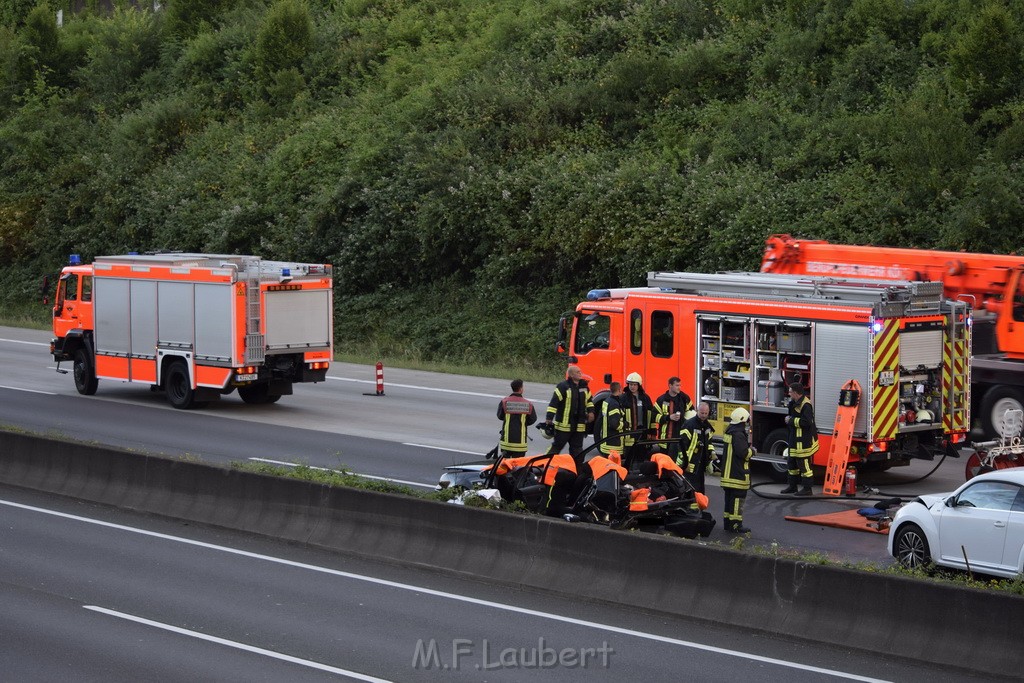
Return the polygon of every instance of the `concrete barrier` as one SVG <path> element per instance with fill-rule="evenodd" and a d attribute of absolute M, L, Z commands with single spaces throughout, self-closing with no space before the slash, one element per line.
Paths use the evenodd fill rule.
<path fill-rule="evenodd" d="M 1024 668 L 1024 650 L 1018 645 L 1024 617 L 1024 597 L 763 556 L 647 534 L 611 531 L 600 527 L 438 503 L 405 496 L 327 486 L 85 444 L 69 443 L 20 433 L 0 432 L 0 482 L 7 484 L 152 513 L 521 586 L 539 588 L 566 595 L 630 605 L 644 609 L 991 674 L 1016 677 Z"/>

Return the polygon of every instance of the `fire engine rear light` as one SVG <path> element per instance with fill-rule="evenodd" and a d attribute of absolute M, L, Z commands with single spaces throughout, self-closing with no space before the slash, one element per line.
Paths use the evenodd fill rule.
<path fill-rule="evenodd" d="M 883 321 L 876 320 L 871 324 L 871 328 L 874 333 L 879 333 L 883 328 Z"/>
<path fill-rule="evenodd" d="M 309 363 L 309 367 L 313 370 L 326 369 L 329 367 L 329 362 L 325 361 L 319 361 L 317 362 L 313 362 Z"/>
<path fill-rule="evenodd" d="M 254 381 L 258 378 L 257 367 L 252 366 L 243 367 L 237 368 L 235 372 L 235 381 L 240 382 Z"/>

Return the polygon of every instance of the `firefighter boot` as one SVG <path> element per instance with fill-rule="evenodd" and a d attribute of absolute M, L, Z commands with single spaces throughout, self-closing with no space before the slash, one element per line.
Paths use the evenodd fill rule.
<path fill-rule="evenodd" d="M 794 494 L 798 491 L 798 486 L 799 478 L 791 474 L 789 474 L 787 482 L 787 487 L 780 491 L 780 494 Z"/>
<path fill-rule="evenodd" d="M 800 482 L 802 487 L 793 495 L 800 496 L 809 496 L 813 495 L 811 485 L 813 480 L 808 477 L 801 477 Z"/>

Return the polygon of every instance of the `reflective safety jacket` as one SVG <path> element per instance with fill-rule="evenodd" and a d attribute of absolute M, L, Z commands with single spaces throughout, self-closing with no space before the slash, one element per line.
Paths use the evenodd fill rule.
<path fill-rule="evenodd" d="M 811 457 L 818 451 L 819 447 L 813 405 L 807 396 L 802 396 L 799 402 L 790 399 L 788 406 L 789 422 L 789 436 L 788 441 L 790 449 L 789 457 Z"/>
<path fill-rule="evenodd" d="M 665 440 L 674 440 L 678 437 L 685 420 L 686 413 L 694 409 L 691 399 L 685 392 L 680 391 L 674 398 L 668 391 L 657 399 L 655 406 L 657 410 L 658 438 Z M 680 419 L 676 421 L 671 420 L 669 416 L 675 412 L 680 412 Z"/>
<path fill-rule="evenodd" d="M 650 488 L 640 488 L 635 490 L 630 493 L 629 511 L 634 512 L 639 512 L 649 510 Z"/>
<path fill-rule="evenodd" d="M 735 424 L 728 427 L 723 438 L 725 444 L 723 456 L 723 470 L 721 478 L 721 486 L 725 488 L 742 489 L 750 489 L 750 478 L 749 463 L 754 451 L 750 446 L 745 426 L 744 424 Z"/>
<path fill-rule="evenodd" d="M 620 404 L 623 409 L 625 420 L 623 431 L 630 431 L 642 429 L 654 429 L 657 425 L 657 411 L 649 397 L 641 387 L 636 395 L 627 390 L 620 396 Z M 634 435 L 624 436 L 624 446 L 631 446 L 639 438 Z"/>
<path fill-rule="evenodd" d="M 594 407 L 590 390 L 586 387 L 567 379 L 559 383 L 556 387 L 546 412 L 547 416 L 553 423 L 556 430 L 564 432 L 585 432 L 588 421 L 588 415 L 593 413 Z"/>
<path fill-rule="evenodd" d="M 683 469 L 677 465 L 675 461 L 669 456 L 663 453 L 656 453 L 651 456 L 651 461 L 657 465 L 657 475 L 660 479 L 665 471 L 675 472 L 681 476 L 684 476 Z"/>
<path fill-rule="evenodd" d="M 680 433 L 680 452 L 676 462 L 680 465 L 686 467 L 686 471 L 692 474 L 699 470 L 703 471 L 707 464 L 714 461 L 717 455 L 711 440 L 714 429 L 709 420 L 700 420 L 696 415 L 685 422 Z"/>
<path fill-rule="evenodd" d="M 596 456 L 587 461 L 586 465 L 590 468 L 594 480 L 596 481 L 609 472 L 615 471 L 621 479 L 625 479 L 628 473 L 625 468 L 602 456 Z"/>
<path fill-rule="evenodd" d="M 606 455 L 614 451 L 621 453 L 623 446 L 623 436 L 614 436 L 621 432 L 624 424 L 624 414 L 618 398 L 609 394 L 603 399 L 595 403 L 596 413 L 594 436 L 595 442 L 601 442 L 598 447 L 599 451 Z M 608 437 L 605 442 L 600 441 Z"/>
<path fill-rule="evenodd" d="M 540 456 L 526 456 L 502 459 L 498 465 L 496 475 L 504 475 L 515 469 L 529 465 L 532 467 L 545 468 L 544 472 L 543 483 L 549 486 L 553 485 L 557 474 L 561 470 L 565 470 L 577 475 L 576 461 L 568 454 L 555 454 Z"/>
<path fill-rule="evenodd" d="M 538 418 L 533 403 L 523 397 L 521 393 L 514 393 L 498 402 L 497 417 L 503 422 L 500 434 L 499 447 L 506 451 L 516 453 L 527 453 L 527 427 L 535 423 Z"/>

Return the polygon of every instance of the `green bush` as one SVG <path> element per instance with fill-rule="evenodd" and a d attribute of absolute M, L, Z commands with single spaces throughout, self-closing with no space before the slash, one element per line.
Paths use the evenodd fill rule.
<path fill-rule="evenodd" d="M 751 0 L 563 0 L 282 0 L 267 2 L 169 0 L 162 11 L 128 9 L 66 13 L 62 29 L 51 22 L 54 6 L 0 1 L 0 129 L 0 310 L 35 307 L 39 274 L 53 272 L 72 252 L 84 255 L 159 248 L 249 253 L 335 265 L 338 350 L 452 364 L 504 363 L 558 376 L 551 348 L 555 320 L 590 288 L 642 284 L 649 269 L 756 269 L 765 236 L 776 231 L 839 241 L 1010 251 L 1022 217 L 1019 171 L 1024 154 L 1023 7 L 1002 1 Z"/>

